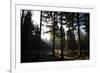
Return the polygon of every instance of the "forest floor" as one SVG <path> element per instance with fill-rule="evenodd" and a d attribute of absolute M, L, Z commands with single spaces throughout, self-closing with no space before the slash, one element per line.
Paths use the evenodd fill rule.
<path fill-rule="evenodd" d="M 24 56 L 21 56 L 21 61 L 22 63 L 31 62 L 42 62 L 55 61 L 65 61 L 78 60 L 88 60 L 89 59 L 89 55 L 86 54 L 88 53 L 82 52 L 80 56 L 77 51 L 77 53 L 75 53 L 72 52 L 72 53 L 69 52 L 68 54 L 68 51 L 63 51 L 65 52 L 62 59 L 61 58 L 61 50 L 59 49 L 55 49 L 55 55 L 52 55 L 52 49 L 53 51 L 52 46 L 51 47 L 49 43 L 49 45 L 46 43 L 42 41 L 42 45 L 40 50 L 39 51 L 35 50 L 31 50 L 26 52 Z"/>

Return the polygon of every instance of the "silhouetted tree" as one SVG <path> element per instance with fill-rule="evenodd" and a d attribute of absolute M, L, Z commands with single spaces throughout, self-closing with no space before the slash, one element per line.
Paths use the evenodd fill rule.
<path fill-rule="evenodd" d="M 77 13 L 77 19 L 78 31 L 78 45 L 79 51 L 78 55 L 80 55 L 80 24 L 79 17 L 79 13 Z"/>
<path fill-rule="evenodd" d="M 80 49 L 81 53 L 85 53 L 86 54 L 85 55 L 89 56 L 89 13 L 80 13 L 80 25 L 81 29 L 80 34 L 81 32 L 80 37 Z M 86 53 L 84 52 L 88 52 Z M 82 30 L 83 30 L 83 31 L 82 32 Z"/>

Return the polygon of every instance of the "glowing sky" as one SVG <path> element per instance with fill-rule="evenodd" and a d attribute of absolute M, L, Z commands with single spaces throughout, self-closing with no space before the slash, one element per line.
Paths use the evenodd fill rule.
<path fill-rule="evenodd" d="M 52 40 L 51 34 L 50 33 L 46 33 L 45 35 L 45 32 L 50 30 L 51 29 L 46 27 L 47 23 L 41 22 L 45 25 L 41 27 L 41 39 L 46 41 L 50 41 L 51 38 Z M 34 25 L 38 25 L 39 29 L 40 27 L 40 11 L 32 11 L 32 20 Z M 64 28 L 64 32 L 66 36 L 65 35 L 65 40 L 67 37 L 66 31 L 68 31 L 68 29 L 65 25 L 61 26 Z M 78 38 L 77 35 L 77 31 L 74 31 L 75 36 L 76 40 Z M 85 35 L 85 31 L 81 28 L 83 27 L 85 26 L 83 26 L 79 28 L 81 29 L 81 30 Z M 60 28 L 60 24 L 58 24 L 59 29 Z M 48 23 L 48 25 L 53 25 L 49 23 Z"/>

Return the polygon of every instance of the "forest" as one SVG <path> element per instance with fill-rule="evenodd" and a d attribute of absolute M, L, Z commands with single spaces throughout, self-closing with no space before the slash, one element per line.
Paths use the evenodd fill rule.
<path fill-rule="evenodd" d="M 90 46 L 89 48 L 90 40 L 90 35 L 89 30 L 90 25 L 89 21 L 90 15 L 89 13 L 79 12 L 71 12 L 53 11 L 44 11 L 26 10 L 22 9 L 20 13 L 20 17 L 21 35 L 21 63 L 34 62 L 39 62 L 56 61 L 62 61 L 85 60 L 89 60 L 90 56 Z"/>

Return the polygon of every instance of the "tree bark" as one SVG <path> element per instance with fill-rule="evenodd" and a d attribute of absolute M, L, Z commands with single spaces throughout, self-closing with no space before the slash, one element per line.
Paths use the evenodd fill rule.
<path fill-rule="evenodd" d="M 80 57 L 81 53 L 80 44 L 80 29 L 79 18 L 79 13 L 77 13 L 77 19 L 78 31 L 78 50 L 79 50 L 78 54 Z"/>
<path fill-rule="evenodd" d="M 62 61 L 64 57 L 63 54 L 63 41 L 62 30 L 62 11 L 61 13 L 61 57 Z"/>
<path fill-rule="evenodd" d="M 53 47 L 52 54 L 54 57 L 55 53 L 55 11 L 54 14 L 54 19 L 53 17 L 54 21 L 53 24 L 54 22 L 53 27 Z"/>

